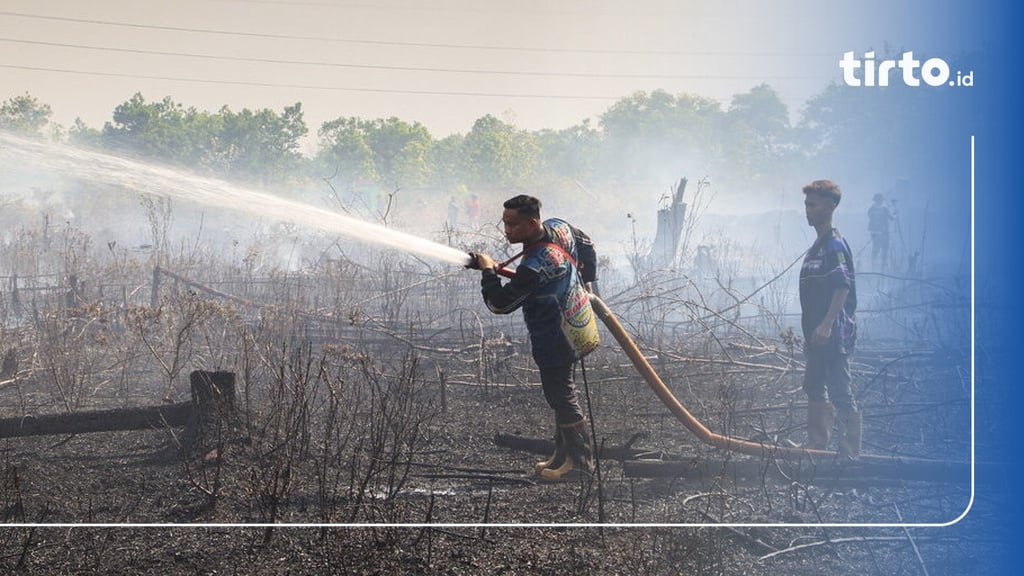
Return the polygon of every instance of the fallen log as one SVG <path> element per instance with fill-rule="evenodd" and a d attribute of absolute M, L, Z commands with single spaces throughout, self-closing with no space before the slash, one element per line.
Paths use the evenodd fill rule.
<path fill-rule="evenodd" d="M 537 454 L 550 455 L 554 450 L 554 441 L 547 439 L 540 439 L 521 436 L 513 434 L 497 433 L 494 438 L 494 444 L 503 447 Z M 666 458 L 663 453 L 649 450 L 633 448 L 634 443 L 646 435 L 643 433 L 635 433 L 624 445 L 614 446 L 602 446 L 598 452 L 598 458 L 622 461 L 644 458 Z"/>
<path fill-rule="evenodd" d="M 605 447 L 598 452 L 601 459 L 621 461 L 625 477 L 633 478 L 681 478 L 697 480 L 724 477 L 753 480 L 769 477 L 786 481 L 796 481 L 809 483 L 842 480 L 877 480 L 918 481 L 959 484 L 968 484 L 970 480 L 970 464 L 965 462 L 913 459 L 902 461 L 897 458 L 891 460 L 853 461 L 834 456 L 830 458 L 812 457 L 794 457 L 789 454 L 778 454 L 775 458 L 761 459 L 740 457 L 720 460 L 675 457 L 631 447 L 642 434 L 638 432 L 625 445 Z M 513 434 L 497 433 L 494 438 L 495 444 L 502 447 L 543 455 L 551 454 L 555 448 L 552 440 L 526 437 Z"/>
<path fill-rule="evenodd" d="M 19 416 L 0 419 L 0 438 L 8 438 L 41 435 L 73 434 L 173 427 L 195 427 L 220 412 L 231 409 L 234 398 L 234 374 L 230 372 L 210 372 L 197 370 L 190 373 L 191 391 L 191 401 L 144 407 Z"/>
<path fill-rule="evenodd" d="M 508 484 L 531 485 L 536 485 L 536 482 L 527 478 L 506 476 L 491 474 L 448 473 L 426 473 L 422 474 L 412 474 L 413 477 L 431 479 L 446 479 L 473 480 Z"/>
<path fill-rule="evenodd" d="M 680 478 L 698 479 L 719 476 L 754 479 L 768 476 L 789 481 L 814 482 L 845 479 L 872 479 L 966 484 L 970 483 L 970 464 L 962 462 L 913 460 L 905 462 L 895 461 L 891 463 L 877 462 L 853 461 L 837 458 L 830 459 L 809 459 L 764 461 L 749 459 L 733 459 L 724 461 L 688 459 L 680 461 L 658 460 L 629 460 L 622 462 L 625 477 L 642 478 Z"/>
<path fill-rule="evenodd" d="M 499 446 L 515 450 L 529 452 L 535 454 L 550 454 L 554 449 L 554 444 L 553 440 L 532 438 L 512 434 L 500 433 L 495 433 L 494 443 Z"/>
<path fill-rule="evenodd" d="M 187 425 L 193 416 L 195 405 L 190 401 L 160 406 L 80 412 L 75 412 L 26 416 L 0 419 L 0 438 L 23 437 L 27 436 L 90 433 L 96 432 L 159 428 L 166 426 L 178 427 Z"/>

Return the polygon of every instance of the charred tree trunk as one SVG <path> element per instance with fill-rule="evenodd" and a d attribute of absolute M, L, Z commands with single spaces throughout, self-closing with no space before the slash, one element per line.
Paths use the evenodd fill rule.
<path fill-rule="evenodd" d="M 666 208 L 659 209 L 657 216 L 657 228 L 650 255 L 650 261 L 653 268 L 667 268 L 674 265 L 685 223 L 687 204 L 682 201 L 687 183 L 687 178 L 682 178 L 677 186 L 670 205 Z"/>

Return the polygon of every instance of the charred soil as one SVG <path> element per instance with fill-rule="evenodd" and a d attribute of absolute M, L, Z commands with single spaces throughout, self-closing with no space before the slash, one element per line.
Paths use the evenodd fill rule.
<path fill-rule="evenodd" d="M 266 293 L 221 282 L 216 294 L 183 284 L 147 304 L 111 306 L 101 301 L 55 306 L 4 329 L 4 349 L 15 351 L 0 385 L 3 417 L 22 419 L 188 401 L 187 376 L 191 370 L 227 370 L 236 376 L 232 405 L 185 426 L 157 425 L 131 430 L 0 438 L 0 566 L 24 574 L 680 574 L 963 574 L 988 572 L 995 544 L 976 536 L 1000 504 L 980 499 L 965 518 L 946 528 L 968 508 L 971 406 L 969 358 L 957 343 L 964 327 L 955 323 L 935 333 L 953 337 L 873 339 L 866 329 L 853 365 L 857 398 L 864 414 L 864 452 L 896 459 L 892 466 L 872 469 L 772 452 L 772 447 L 800 445 L 806 437 L 800 344 L 778 319 L 760 315 L 753 322 L 685 307 L 677 290 L 655 305 L 627 290 L 609 300 L 663 380 L 692 413 L 714 432 L 765 444 L 765 458 L 726 452 L 700 443 L 660 402 L 610 337 L 575 373 L 599 453 L 597 473 L 562 483 L 544 483 L 532 473 L 553 434 L 552 415 L 543 398 L 519 317 L 493 318 L 457 304 L 477 297 L 473 280 L 455 285 L 445 276 L 427 293 L 367 287 L 376 308 L 338 303 L 368 302 L 329 274 L 313 279 L 273 278 Z M 909 457 L 951 463 L 930 476 L 899 462 Z M 525 448 L 508 446 L 508 437 L 526 440 Z"/>

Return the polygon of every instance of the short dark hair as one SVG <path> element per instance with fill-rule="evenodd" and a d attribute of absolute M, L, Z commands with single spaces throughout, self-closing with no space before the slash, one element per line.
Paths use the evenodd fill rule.
<path fill-rule="evenodd" d="M 839 186 L 830 180 L 817 180 L 803 187 L 803 193 L 806 195 L 813 194 L 833 201 L 837 207 L 841 200 L 841 191 Z"/>
<path fill-rule="evenodd" d="M 506 209 L 514 210 L 519 214 L 531 218 L 540 218 L 540 213 L 541 203 L 539 199 L 525 194 L 520 194 L 504 202 L 503 207 Z"/>

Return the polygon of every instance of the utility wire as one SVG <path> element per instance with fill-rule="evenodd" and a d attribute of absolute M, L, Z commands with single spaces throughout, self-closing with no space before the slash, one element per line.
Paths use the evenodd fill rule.
<path fill-rule="evenodd" d="M 0 68 L 30 71 L 51 72 L 93 76 L 199 83 L 297 89 L 401 94 L 455 96 L 520 98 L 535 99 L 605 100 L 620 100 L 623 95 L 615 96 L 580 95 L 494 93 L 469 91 L 419 90 L 317 85 L 309 85 L 247 81 L 218 80 L 139 74 L 88 71 L 43 67 L 0 64 Z"/>
<path fill-rule="evenodd" d="M 8 38 L 0 38 L 0 42 L 6 42 L 33 45 L 147 55 L 195 58 L 210 60 L 274 64 L 381 70 L 498 75 L 533 76 L 580 78 L 629 79 L 679 79 L 704 80 L 791 80 L 811 77 L 785 76 L 768 77 L 764 76 L 757 77 L 691 74 L 628 74 L 491 70 L 451 68 L 378 65 L 250 57 L 232 56 L 99 46 Z"/>
<path fill-rule="evenodd" d="M 342 9 L 366 9 L 383 10 L 388 12 L 403 11 L 435 12 L 440 11 L 463 13 L 482 13 L 491 16 L 498 14 L 522 14 L 519 3 L 510 3 L 499 8 L 485 5 L 479 8 L 474 2 L 471 8 L 465 6 L 453 7 L 440 6 L 437 2 L 423 2 L 412 4 L 384 4 L 370 0 L 365 2 L 346 2 L 342 3 L 326 1 L 298 0 L 210 0 L 214 2 L 219 2 L 228 4 L 278 6 L 293 8 L 297 6 Z M 530 14 L 555 14 L 579 16 L 598 14 L 607 14 L 607 10 L 595 9 L 590 0 L 582 0 L 585 8 L 575 9 L 571 7 L 563 9 L 564 3 L 543 2 L 541 7 L 530 7 Z M 679 11 L 645 12 L 647 16 L 663 17 L 674 14 L 682 16 Z M 630 15 L 645 14 L 631 6 Z"/>
<path fill-rule="evenodd" d="M 423 48 L 433 48 L 508 51 L 554 53 L 607 54 L 664 56 L 734 56 L 759 57 L 800 56 L 795 53 L 785 54 L 762 51 L 730 52 L 659 50 L 592 49 L 580 48 L 528 47 L 464 44 L 393 41 L 314 36 L 265 33 L 146 24 L 34 14 L 9 11 L 0 11 L 0 16 L 121 27 L 137 29 L 221 35 L 243 37 L 359 44 Z"/>
<path fill-rule="evenodd" d="M 313 85 L 269 82 L 220 80 L 156 75 L 77 70 L 46 67 L 6 64 L 0 63 L 0 69 L 69 74 L 85 76 L 178 82 L 198 84 L 226 85 L 343 92 L 374 93 L 431 96 L 481 97 L 565 100 L 594 101 L 618 101 L 629 95 L 623 94 L 613 96 L 568 94 L 510 93 L 463 91 L 396 89 L 343 86 Z M 709 99 L 727 103 L 730 97 L 709 97 Z M 782 98 L 781 100 L 800 104 L 802 100 L 794 98 Z"/>

